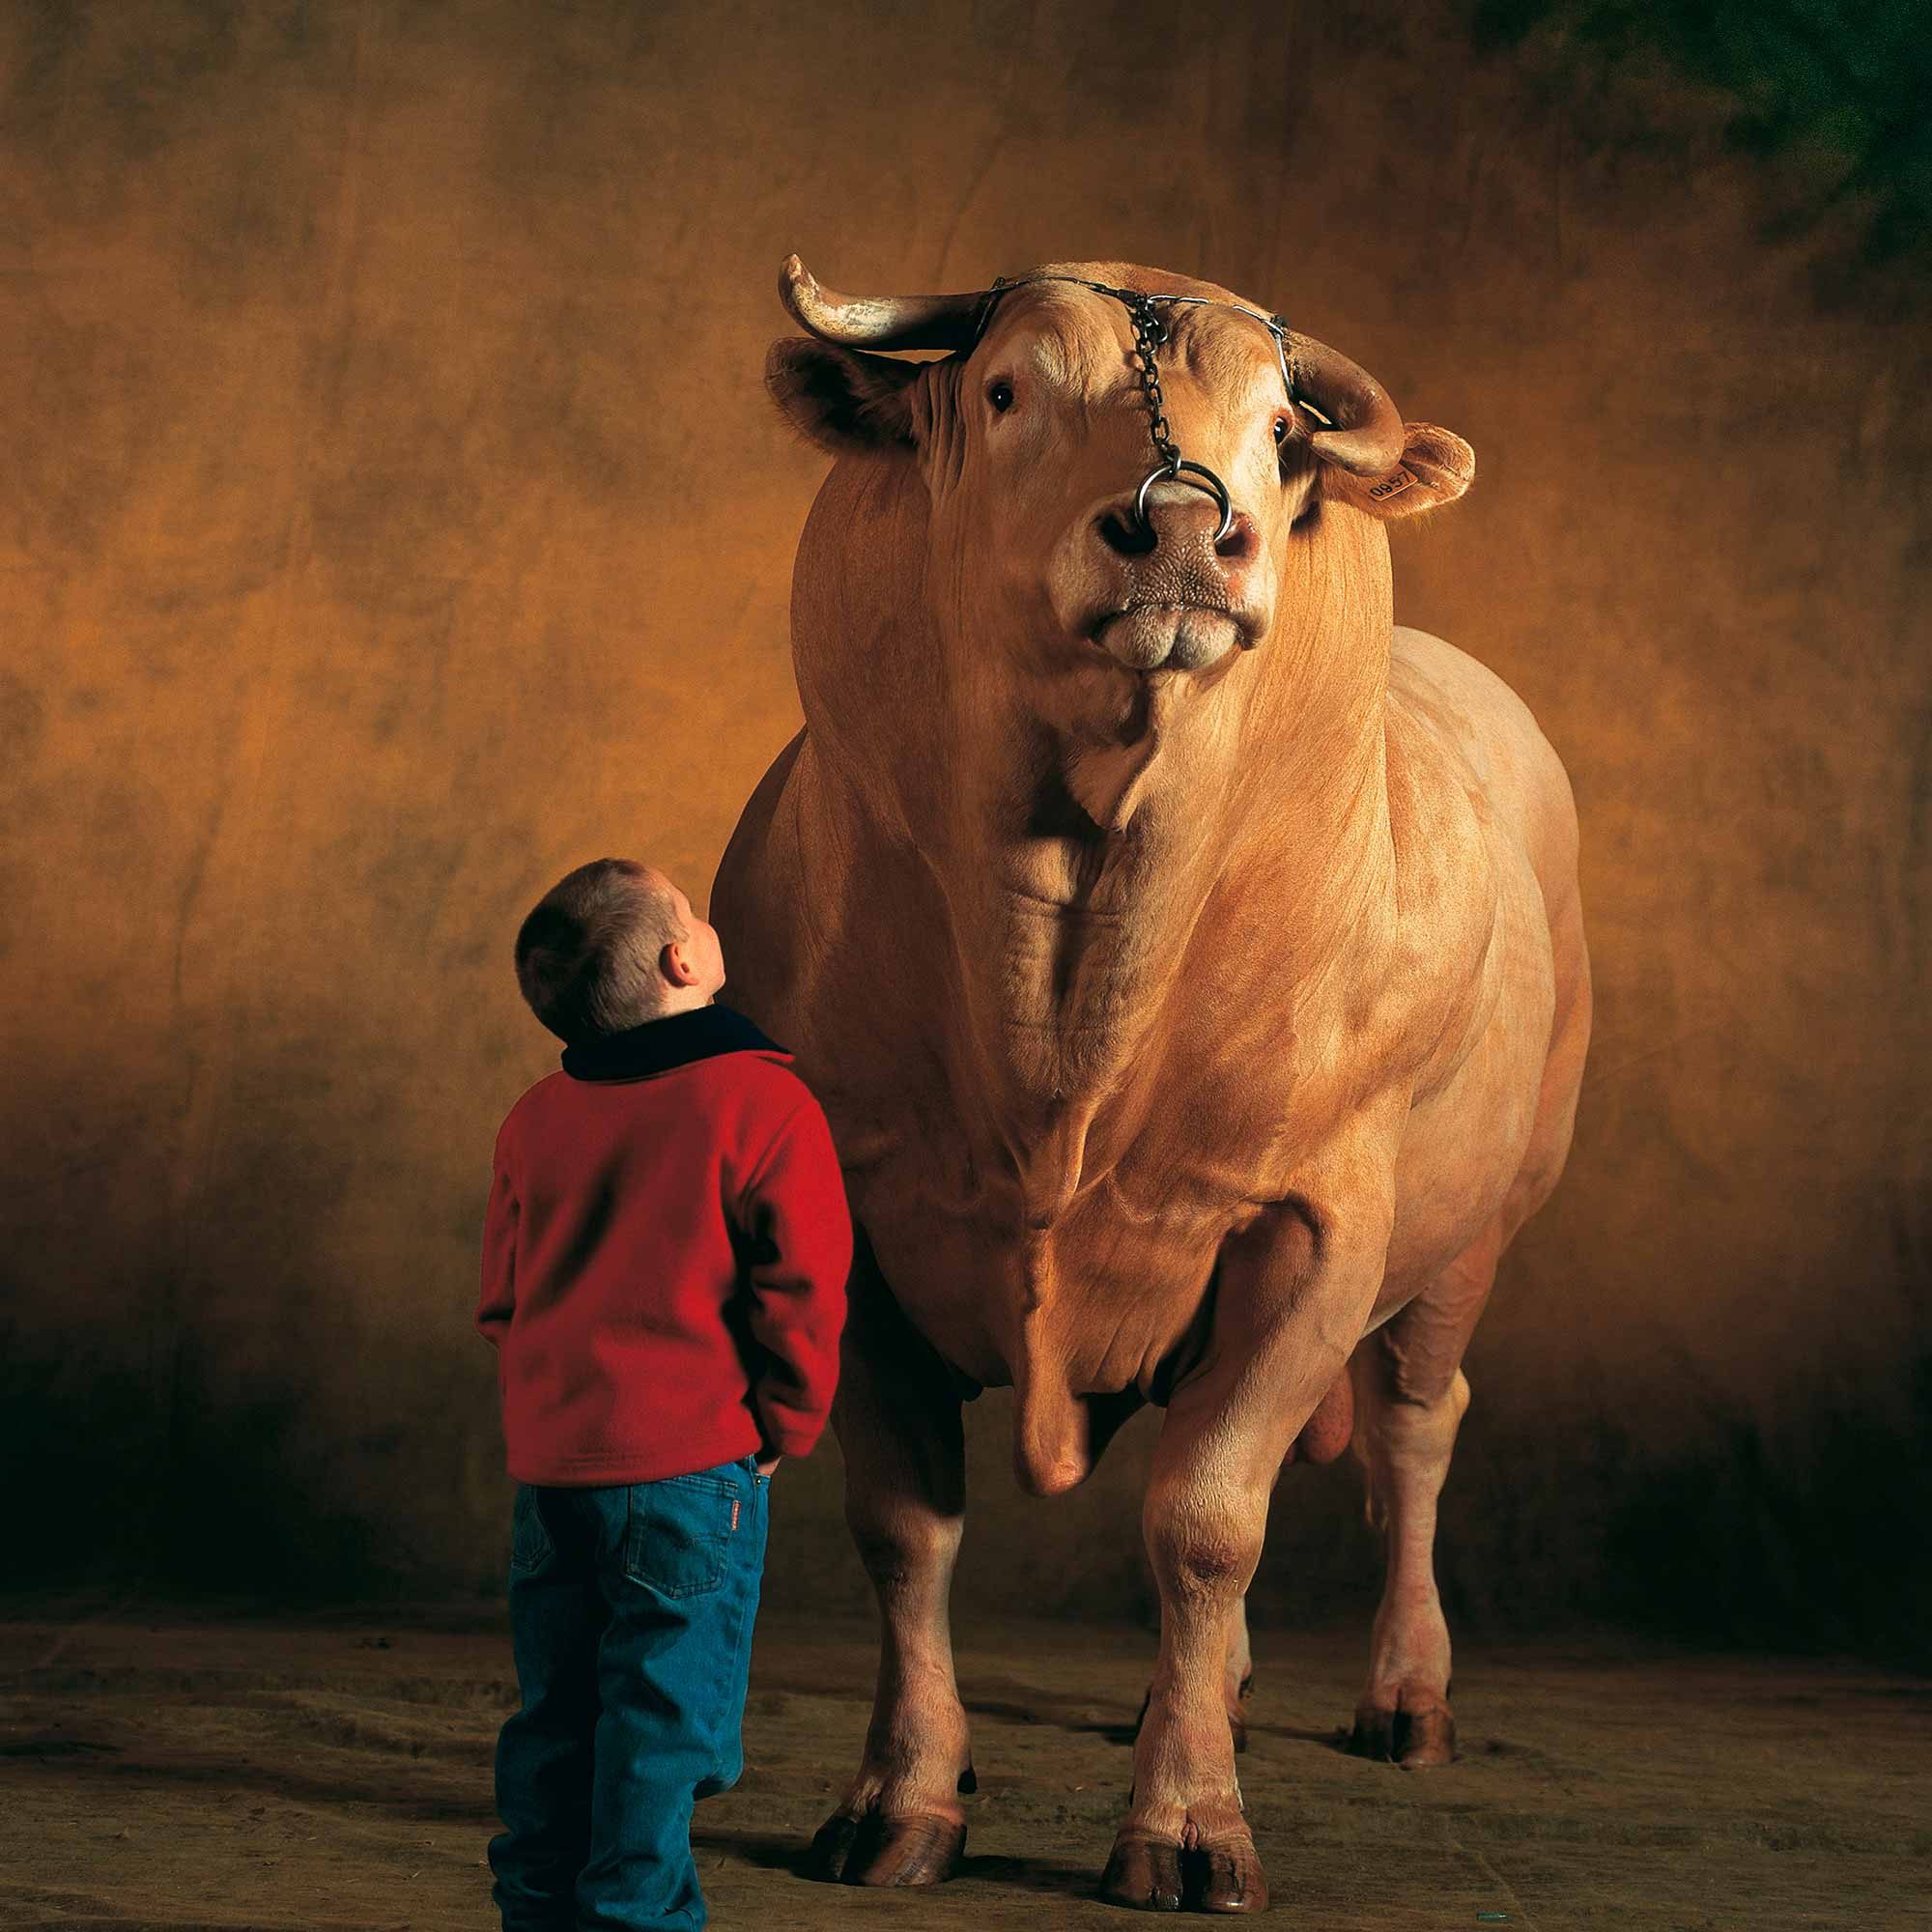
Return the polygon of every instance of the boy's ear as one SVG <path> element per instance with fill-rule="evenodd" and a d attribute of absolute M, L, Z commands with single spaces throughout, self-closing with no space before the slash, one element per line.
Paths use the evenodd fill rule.
<path fill-rule="evenodd" d="M 1456 501 L 1473 482 L 1475 462 L 1472 446 L 1453 433 L 1429 423 L 1405 423 L 1405 446 L 1399 464 L 1379 477 L 1359 477 L 1329 464 L 1323 466 L 1321 485 L 1324 496 L 1348 503 L 1386 522 Z"/>
<path fill-rule="evenodd" d="M 784 338 L 774 343 L 768 353 L 765 375 L 767 391 L 792 425 L 810 440 L 835 454 L 910 444 L 914 441 L 910 391 L 924 363 L 829 345 L 810 338 Z"/>

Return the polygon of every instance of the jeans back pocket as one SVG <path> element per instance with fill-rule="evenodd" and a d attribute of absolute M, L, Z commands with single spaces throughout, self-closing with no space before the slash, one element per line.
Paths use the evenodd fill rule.
<path fill-rule="evenodd" d="M 738 1527 L 742 1499 L 737 1484 L 726 1476 L 700 1472 L 630 1487 L 624 1565 L 626 1577 L 669 1597 L 691 1597 L 720 1588 L 728 1567 L 731 1540 Z"/>

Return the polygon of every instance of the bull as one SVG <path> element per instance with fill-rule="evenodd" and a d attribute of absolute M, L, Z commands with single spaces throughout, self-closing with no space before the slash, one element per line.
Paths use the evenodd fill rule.
<path fill-rule="evenodd" d="M 1010 1384 L 1018 1481 L 1039 1495 L 1069 1491 L 1141 1405 L 1163 1406 L 1141 1519 L 1161 1630 L 1103 1895 L 1141 1908 L 1261 1911 L 1268 1894 L 1236 1778 L 1251 1657 L 1243 1605 L 1283 1463 L 1354 1447 L 1386 1539 L 1386 1581 L 1351 1737 L 1357 1750 L 1411 1768 L 1451 1758 L 1450 1645 L 1433 1569 L 1436 1503 L 1470 1391 L 1460 1364 L 1506 1245 L 1556 1184 L 1569 1150 L 1591 1017 L 1574 804 L 1563 768 L 1519 697 L 1447 641 L 1394 625 L 1387 523 L 1460 497 L 1474 472 L 1465 441 L 1401 414 L 1356 363 L 1215 285 L 1123 263 L 1059 263 L 967 297 L 841 298 L 788 258 L 780 296 L 806 333 L 770 349 L 767 387 L 796 430 L 836 457 L 802 531 L 790 612 L 803 725 L 757 784 L 723 858 L 711 899 L 742 1007 L 791 1047 L 834 1125 L 858 1231 L 837 1431 L 846 1465 L 846 1516 L 882 1609 L 877 1696 L 859 1772 L 812 1845 L 821 1875 L 880 1886 L 938 1882 L 960 1854 L 974 1770 L 950 1643 L 949 1594 L 965 1514 L 961 1401 Z"/>

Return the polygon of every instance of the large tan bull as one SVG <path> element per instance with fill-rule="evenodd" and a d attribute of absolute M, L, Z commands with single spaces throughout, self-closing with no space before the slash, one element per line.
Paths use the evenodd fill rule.
<path fill-rule="evenodd" d="M 774 345 L 767 380 L 792 423 L 837 457 L 800 541 L 791 615 L 804 726 L 759 783 L 723 861 L 712 897 L 738 1004 L 791 1048 L 832 1120 L 861 1231 L 837 1428 L 848 1468 L 847 1516 L 883 1607 L 877 1704 L 859 1775 L 815 1844 L 825 1873 L 883 1885 L 943 1879 L 963 1840 L 970 1739 L 952 1666 L 947 1600 L 965 1509 L 960 1402 L 980 1385 L 1013 1385 L 1019 1479 L 1040 1494 L 1079 1484 L 1119 1423 L 1146 1401 L 1165 1405 L 1141 1525 L 1163 1608 L 1159 1648 L 1105 1893 L 1126 1904 L 1257 1911 L 1267 1897 L 1235 1776 L 1248 1649 L 1242 1607 L 1283 1461 L 1353 1443 L 1387 1528 L 1388 1576 L 1354 1731 L 1358 1747 L 1410 1766 L 1450 1756 L 1449 1644 L 1432 1571 L 1435 1504 L 1469 1391 L 1459 1365 L 1505 1245 L 1556 1183 L 1569 1144 L 1591 1011 L 1566 775 L 1519 698 L 1445 641 L 1393 626 L 1386 520 L 1461 496 L 1474 464 L 1458 437 L 1402 419 L 1364 371 L 1214 286 L 1120 262 L 1055 265 L 992 297 L 848 299 L 825 293 L 792 257 L 780 289 L 810 336 Z M 1125 290 L 1207 299 L 1160 304 L 1157 367 L 1170 447 L 1213 478 L 1156 478 L 1144 355 Z M 920 362 L 873 351 L 950 349 Z"/>

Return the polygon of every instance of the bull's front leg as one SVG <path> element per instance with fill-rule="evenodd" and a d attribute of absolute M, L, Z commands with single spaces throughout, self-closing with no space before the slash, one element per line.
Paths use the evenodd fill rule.
<path fill-rule="evenodd" d="M 1213 1324 L 1205 1360 L 1173 1397 L 1155 1452 L 1142 1523 L 1161 1604 L 1160 1648 L 1135 1749 L 1133 1793 L 1101 1885 L 1106 1898 L 1142 1909 L 1260 1912 L 1268 1904 L 1264 1873 L 1242 1811 L 1225 1680 L 1241 1646 L 1236 1621 L 1261 1553 L 1271 1489 L 1288 1449 L 1346 1363 L 1379 1288 L 1390 1224 L 1386 1197 L 1309 1213 L 1287 1213 L 1224 1248 Z"/>
<path fill-rule="evenodd" d="M 846 1465 L 846 1518 L 881 1605 L 882 1642 L 874 1709 L 859 1772 L 838 1807 L 814 1835 L 809 1862 L 813 1876 L 871 1886 L 926 1886 L 948 1878 L 963 1847 L 967 1823 L 959 1794 L 973 1790 L 967 1718 L 956 1688 L 950 1629 L 950 1590 L 963 1527 L 964 1460 L 959 1393 L 937 1355 L 895 1303 L 863 1232 L 857 1243 L 834 1423 Z"/>

